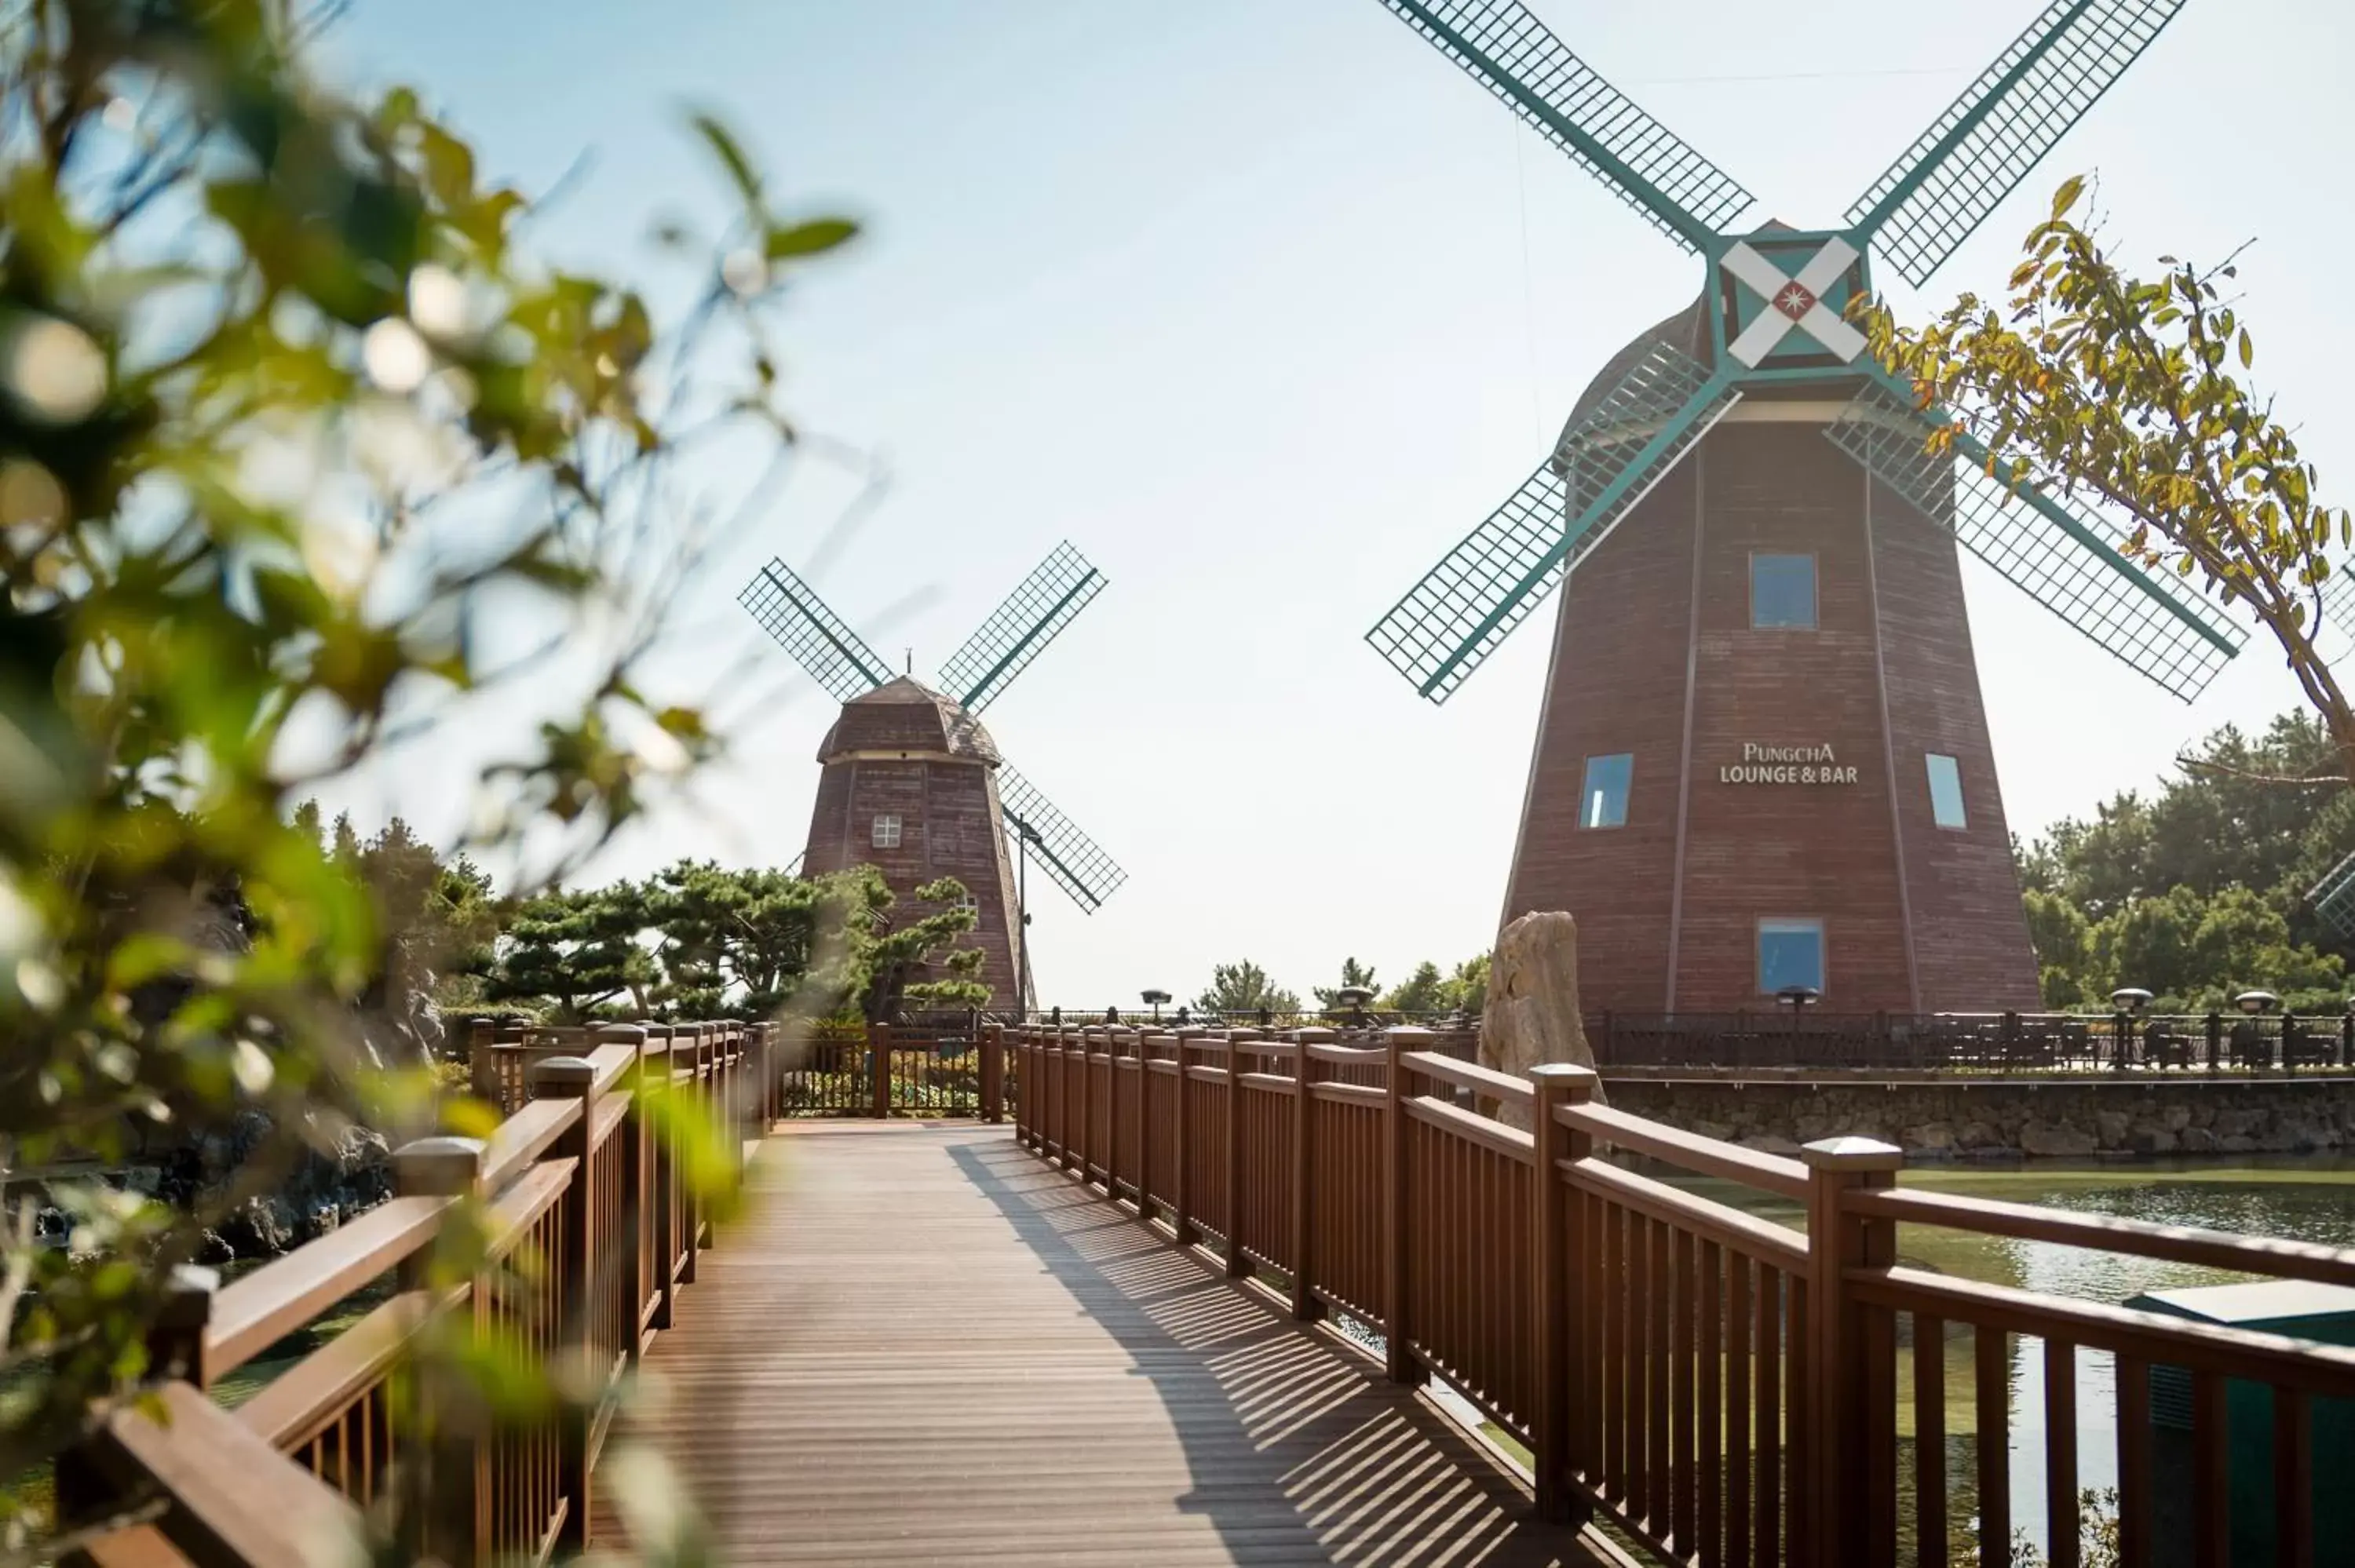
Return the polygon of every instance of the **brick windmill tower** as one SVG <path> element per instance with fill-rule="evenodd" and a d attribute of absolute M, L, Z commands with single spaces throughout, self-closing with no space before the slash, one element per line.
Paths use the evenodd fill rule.
<path fill-rule="evenodd" d="M 1516 0 L 1383 0 L 1388 8 L 1705 267 L 1696 305 L 1642 334 L 1601 371 L 1537 471 L 1375 625 L 1368 641 L 1426 697 L 1442 703 L 1558 584 L 1565 587 L 1503 916 L 1565 908 L 1579 921 L 1583 1004 L 1638 1014 L 1768 1007 L 1787 986 L 1814 989 L 1827 1011 L 1915 1012 L 2033 1008 L 2039 993 L 1966 619 L 1957 542 L 2112 655 L 2188 702 L 2238 650 L 2243 636 L 2190 585 L 2146 572 L 2120 551 L 2126 531 L 1987 477 L 1988 452 L 1966 438 L 1934 459 L 1910 388 L 1882 372 L 1842 313 L 1869 291 L 1875 256 L 1921 285 L 2166 26 L 2182 0 L 2055 0 L 1849 209 L 1842 228 L 1736 226 L 1753 203 L 1744 189 L 1590 70 Z"/>
<path fill-rule="evenodd" d="M 986 953 L 980 975 L 999 1010 L 1028 1009 L 1032 1000 L 1025 906 L 1029 860 L 1090 914 L 1124 880 L 1125 873 L 1007 763 L 977 717 L 1103 588 L 1103 577 L 1065 542 L 1020 584 L 942 669 L 939 690 L 890 671 L 859 637 L 782 562 L 773 560 L 743 588 L 739 601 L 843 706 L 817 753 L 823 769 L 803 863 L 809 875 L 868 864 L 878 867 L 902 908 L 912 906 L 915 888 L 951 876 L 966 887 L 978 918 L 973 939 Z"/>

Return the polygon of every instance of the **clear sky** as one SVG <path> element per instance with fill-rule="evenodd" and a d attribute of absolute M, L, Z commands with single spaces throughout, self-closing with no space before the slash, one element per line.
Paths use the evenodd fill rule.
<path fill-rule="evenodd" d="M 1443 709 L 1427 705 L 1360 641 L 1373 620 L 1542 457 L 1577 393 L 1621 343 L 1694 296 L 1701 265 L 1635 217 L 1371 0 L 698 0 L 695 3 L 359 0 L 333 50 L 355 81 L 410 81 L 475 138 L 488 174 L 544 189 L 588 150 L 592 161 L 537 233 L 551 250 L 626 274 L 649 267 L 648 224 L 671 211 L 721 216 L 725 198 L 681 122 L 690 103 L 721 110 L 794 202 L 862 217 L 868 235 L 806 281 L 787 321 L 795 408 L 805 425 L 890 462 L 890 493 L 817 585 L 887 657 L 934 669 L 1038 558 L 1068 536 L 1112 585 L 986 717 L 1003 749 L 1131 874 L 1096 916 L 1035 888 L 1034 967 L 1044 1000 L 1101 1006 L 1156 985 L 1190 996 L 1216 961 L 1249 956 L 1302 991 L 1355 953 L 1391 981 L 1423 957 L 1451 962 L 1486 948 L 1497 916 L 1555 614 L 1538 615 Z M 2122 250 L 2213 258 L 2254 238 L 2240 270 L 2263 383 L 2296 418 L 2331 499 L 2355 496 L 2344 366 L 2351 111 L 2339 77 L 2355 29 L 2343 8 L 2294 0 L 2193 0 L 2142 60 L 1918 297 L 1888 270 L 1876 280 L 1917 321 L 1966 290 L 1995 291 L 2054 185 L 2094 170 Z M 1711 0 L 1645 6 L 1539 0 L 1533 8 L 1593 66 L 1760 196 L 1758 216 L 1826 227 L 2034 14 L 2033 0 L 1965 6 L 1829 0 L 1793 12 Z M 2158 776 L 2180 744 L 2228 720 L 2254 726 L 2297 699 L 2278 658 L 2259 640 L 2190 708 L 2132 674 L 1966 556 L 1966 588 L 2009 818 L 2022 835 Z M 615 845 L 604 870 L 638 875 L 683 853 L 783 863 L 801 850 L 832 705 L 805 684 L 774 684 L 703 804 L 666 811 Z M 723 669 L 761 644 L 733 592 L 773 553 L 799 567 L 856 486 L 820 462 L 721 556 L 678 626 L 689 669 Z M 363 819 L 399 810 L 430 830 L 460 820 L 449 770 L 406 766 L 349 802 Z"/>

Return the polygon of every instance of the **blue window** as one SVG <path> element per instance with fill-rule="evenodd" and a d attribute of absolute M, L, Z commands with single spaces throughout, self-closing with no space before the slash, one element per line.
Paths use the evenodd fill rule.
<path fill-rule="evenodd" d="M 1966 828 L 1967 821 L 1957 760 L 1950 755 L 1926 754 L 1927 773 L 1934 822 L 1938 827 L 1957 830 Z"/>
<path fill-rule="evenodd" d="M 1814 629 L 1817 625 L 1816 564 L 1814 556 L 1754 553 L 1751 557 L 1751 605 L 1753 628 Z"/>
<path fill-rule="evenodd" d="M 1820 993 L 1825 990 L 1825 948 L 1823 924 L 1819 918 L 1763 918 L 1758 923 L 1758 964 L 1761 992 L 1771 996 L 1793 986 L 1807 987 Z"/>
<path fill-rule="evenodd" d="M 1611 754 L 1590 757 L 1585 760 L 1579 821 L 1582 828 L 1605 828 L 1622 826 L 1625 821 L 1632 768 L 1632 754 Z"/>

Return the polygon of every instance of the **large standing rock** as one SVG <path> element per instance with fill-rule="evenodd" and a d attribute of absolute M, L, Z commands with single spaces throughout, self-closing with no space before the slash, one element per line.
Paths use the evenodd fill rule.
<path fill-rule="evenodd" d="M 1575 921 L 1568 912 L 1531 912 L 1514 919 L 1500 934 L 1491 961 L 1490 979 L 1478 1049 L 1481 1065 L 1518 1078 L 1540 1063 L 1568 1063 L 1592 1067 L 1595 1065 L 1582 1031 L 1578 989 Z M 1509 1125 L 1527 1128 L 1530 1118 L 1518 1107 L 1503 1107 L 1494 1113 Z"/>

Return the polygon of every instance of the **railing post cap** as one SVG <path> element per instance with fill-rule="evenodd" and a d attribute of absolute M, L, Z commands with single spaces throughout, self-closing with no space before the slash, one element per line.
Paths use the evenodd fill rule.
<path fill-rule="evenodd" d="M 190 1263 L 175 1265 L 166 1281 L 166 1302 L 176 1305 L 167 1308 L 176 1319 L 186 1320 L 183 1314 L 208 1319 L 210 1299 L 221 1287 L 221 1275 L 217 1268 Z"/>
<path fill-rule="evenodd" d="M 527 1075 L 528 1085 L 535 1097 L 572 1097 L 585 1095 L 593 1085 L 596 1070 L 590 1061 L 577 1056 L 561 1055 L 545 1058 L 530 1065 Z"/>
<path fill-rule="evenodd" d="M 473 1191 L 480 1181 L 486 1145 L 483 1139 L 445 1135 L 419 1139 L 402 1146 L 392 1154 L 398 1189 L 406 1196 L 447 1196 Z"/>
<path fill-rule="evenodd" d="M 1543 1063 L 1529 1067 L 1527 1075 L 1538 1091 L 1560 1093 L 1569 1097 L 1589 1097 L 1594 1093 L 1599 1084 L 1599 1075 L 1594 1069 L 1579 1064 L 1564 1063 Z"/>
<path fill-rule="evenodd" d="M 1435 1032 L 1423 1026 L 1412 1025 L 1401 1025 L 1387 1029 L 1384 1033 L 1387 1038 L 1410 1044 L 1436 1038 Z"/>
<path fill-rule="evenodd" d="M 1227 1038 L 1231 1042 L 1245 1042 L 1255 1041 L 1263 1038 L 1263 1032 L 1255 1027 L 1238 1027 L 1228 1032 Z"/>
<path fill-rule="evenodd" d="M 1292 1038 L 1296 1044 L 1329 1044 L 1338 1037 L 1337 1032 L 1330 1027 L 1312 1026 L 1292 1031 Z"/>
<path fill-rule="evenodd" d="M 647 1037 L 648 1031 L 644 1025 L 630 1023 L 607 1023 L 595 1026 L 590 1031 L 591 1039 L 608 1043 L 640 1044 Z"/>
<path fill-rule="evenodd" d="M 1894 1171 L 1903 1167 L 1903 1152 L 1899 1147 L 1876 1139 L 1856 1136 L 1844 1136 L 1812 1142 L 1802 1147 L 1801 1156 L 1805 1163 L 1814 1170 L 1827 1171 Z"/>

